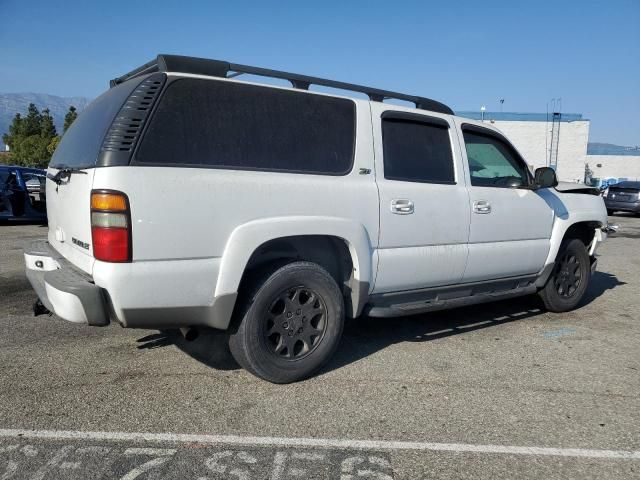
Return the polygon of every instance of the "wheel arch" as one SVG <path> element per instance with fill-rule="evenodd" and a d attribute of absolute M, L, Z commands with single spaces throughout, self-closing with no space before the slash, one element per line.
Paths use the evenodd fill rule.
<path fill-rule="evenodd" d="M 277 217 L 257 220 L 237 227 L 229 237 L 222 257 L 215 292 L 216 297 L 237 293 L 244 278 L 247 273 L 268 263 L 286 259 L 311 261 L 322 266 L 335 278 L 344 295 L 346 313 L 348 317 L 354 317 L 360 314 L 368 296 L 373 274 L 371 241 L 364 225 L 346 219 L 330 217 Z"/>
<path fill-rule="evenodd" d="M 582 214 L 574 214 L 570 217 L 565 219 L 557 218 L 554 224 L 550 241 L 550 249 L 545 263 L 545 267 L 555 262 L 557 255 L 564 240 L 568 238 L 576 238 L 582 241 L 588 249 L 594 240 L 601 241 L 604 239 L 601 229 L 604 225 L 602 221 L 593 219 L 594 215 L 588 211 Z"/>

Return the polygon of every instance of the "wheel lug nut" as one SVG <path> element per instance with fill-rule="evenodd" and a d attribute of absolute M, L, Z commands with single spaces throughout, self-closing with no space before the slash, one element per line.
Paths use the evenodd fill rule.
<path fill-rule="evenodd" d="M 297 309 L 296 314 L 299 315 L 301 314 L 301 309 Z"/>
<path fill-rule="evenodd" d="M 291 318 L 292 317 L 292 313 L 291 312 L 287 312 L 287 315 L 286 313 L 287 318 Z"/>
<path fill-rule="evenodd" d="M 288 326 L 288 322 L 284 322 L 282 325 L 283 328 L 287 329 L 289 325 Z"/>

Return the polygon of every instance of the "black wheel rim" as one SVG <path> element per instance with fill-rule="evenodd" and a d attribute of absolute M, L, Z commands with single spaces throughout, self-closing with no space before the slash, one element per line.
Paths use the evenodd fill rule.
<path fill-rule="evenodd" d="M 325 303 L 321 296 L 311 289 L 303 286 L 298 286 L 286 290 L 274 297 L 267 310 L 266 315 L 267 319 L 264 331 L 264 337 L 271 353 L 279 358 L 287 360 L 298 360 L 307 356 L 315 350 L 323 339 L 327 326 L 327 311 Z"/>
<path fill-rule="evenodd" d="M 567 252 L 562 256 L 555 269 L 554 278 L 554 285 L 559 296 L 565 298 L 569 298 L 575 295 L 582 282 L 582 266 L 577 256 L 569 252 Z"/>

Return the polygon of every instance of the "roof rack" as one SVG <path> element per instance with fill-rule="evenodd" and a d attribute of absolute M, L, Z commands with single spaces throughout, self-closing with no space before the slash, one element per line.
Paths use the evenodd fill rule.
<path fill-rule="evenodd" d="M 249 74 L 267 77 L 284 79 L 289 81 L 295 89 L 308 90 L 310 85 L 316 85 L 363 93 L 372 101 L 381 102 L 386 99 L 394 99 L 406 101 L 414 104 L 416 108 L 446 114 L 454 114 L 451 108 L 444 104 L 431 99 L 342 82 L 315 77 L 244 65 L 231 63 L 224 61 L 183 56 L 161 54 L 155 59 L 125 74 L 110 81 L 110 88 L 132 78 L 154 72 L 178 72 L 226 78 L 231 78 L 243 74 Z"/>

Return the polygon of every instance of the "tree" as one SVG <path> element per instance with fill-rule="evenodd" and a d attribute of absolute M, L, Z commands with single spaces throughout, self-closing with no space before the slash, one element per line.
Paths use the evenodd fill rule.
<path fill-rule="evenodd" d="M 69 109 L 64 118 L 63 134 L 64 133 L 65 133 L 77 117 L 77 114 L 76 107 L 72 105 L 69 108 Z"/>
<path fill-rule="evenodd" d="M 56 135 L 57 136 L 53 137 L 47 147 L 47 150 L 51 157 L 54 153 L 60 142 L 62 136 Z"/>
<path fill-rule="evenodd" d="M 3 135 L 3 140 L 11 149 L 11 161 L 17 165 L 45 167 L 48 163 L 53 151 L 48 148 L 57 136 L 56 128 L 49 110 L 45 108 L 41 113 L 34 104 L 30 104 L 24 118 L 20 113 L 16 114 L 9 129 L 9 133 Z"/>
<path fill-rule="evenodd" d="M 24 137 L 20 137 L 14 142 L 14 146 L 11 151 L 11 158 L 13 163 L 24 166 L 46 167 L 51 156 L 47 149 L 51 140 L 38 135 L 31 135 Z"/>
<path fill-rule="evenodd" d="M 41 115 L 40 130 L 40 135 L 44 138 L 48 138 L 49 140 L 56 136 L 57 134 L 56 128 L 54 124 L 53 118 L 50 114 L 49 108 L 43 110 Z"/>
<path fill-rule="evenodd" d="M 25 136 L 36 135 L 40 134 L 43 120 L 43 117 L 36 106 L 31 102 L 28 107 L 27 115 L 24 118 L 22 124 L 22 130 L 20 134 Z"/>

